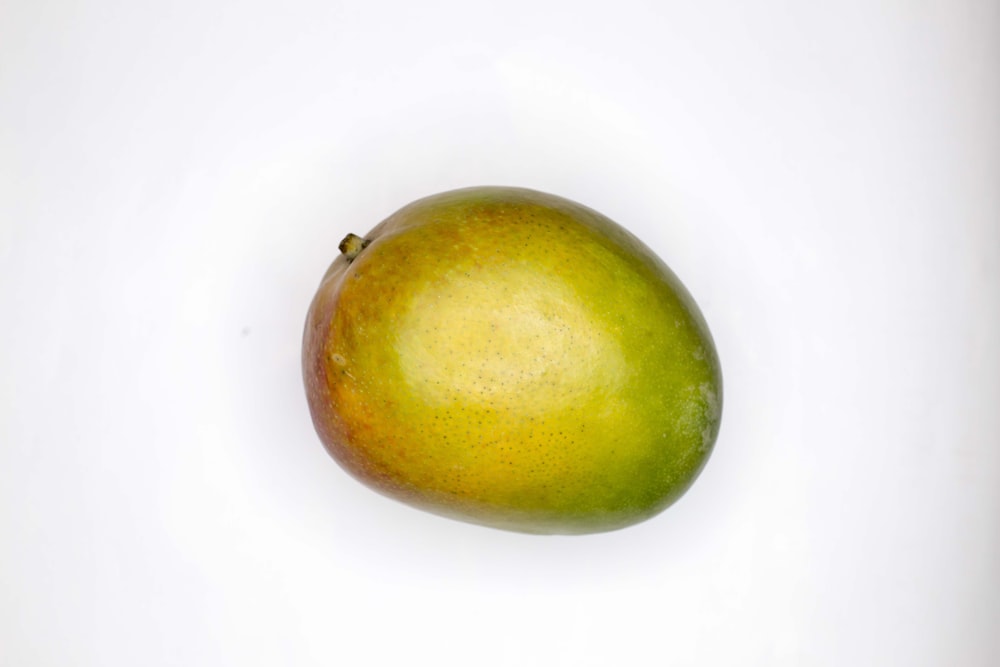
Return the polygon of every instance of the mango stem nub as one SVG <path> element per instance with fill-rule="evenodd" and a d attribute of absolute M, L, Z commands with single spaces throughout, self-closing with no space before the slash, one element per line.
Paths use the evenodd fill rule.
<path fill-rule="evenodd" d="M 352 261 L 363 249 L 369 245 L 371 241 L 358 236 L 350 232 L 339 244 L 339 249 L 348 261 Z"/>

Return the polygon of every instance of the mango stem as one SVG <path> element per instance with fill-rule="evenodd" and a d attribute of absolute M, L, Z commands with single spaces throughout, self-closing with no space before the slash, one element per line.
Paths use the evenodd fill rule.
<path fill-rule="evenodd" d="M 350 232 L 339 244 L 339 249 L 350 263 L 363 249 L 369 245 L 371 241 L 358 236 Z"/>

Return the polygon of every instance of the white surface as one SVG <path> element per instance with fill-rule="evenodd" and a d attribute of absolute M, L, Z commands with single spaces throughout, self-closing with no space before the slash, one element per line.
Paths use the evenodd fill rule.
<path fill-rule="evenodd" d="M 0 6 L 0 663 L 13 666 L 254 665 L 996 665 L 1000 641 L 1000 4 L 986 1 L 846 3 L 460 2 L 10 2 Z M 576 538 L 535 538 L 449 522 L 383 499 L 349 479 L 323 451 L 309 421 L 299 374 L 300 331 L 308 302 L 342 235 L 366 230 L 414 197 L 475 184 L 511 184 L 549 191 L 593 206 L 637 233 L 677 271 L 703 308 L 721 351 L 727 403 L 716 454 L 690 493 L 660 517 L 623 532 Z"/>

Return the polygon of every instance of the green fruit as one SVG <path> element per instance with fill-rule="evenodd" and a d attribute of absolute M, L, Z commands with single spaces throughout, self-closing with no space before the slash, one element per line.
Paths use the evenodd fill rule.
<path fill-rule="evenodd" d="M 720 367 L 709 331 L 692 298 L 667 266 L 636 238 L 600 213 L 559 197 L 525 189 L 482 187 L 437 194 L 403 207 L 362 238 L 350 234 L 323 279 L 309 311 L 304 334 L 303 367 L 309 405 L 319 437 L 335 459 L 359 480 L 388 496 L 441 515 L 505 529 L 535 533 L 586 533 L 618 529 L 656 515 L 685 492 L 705 464 L 718 433 L 722 399 Z"/>

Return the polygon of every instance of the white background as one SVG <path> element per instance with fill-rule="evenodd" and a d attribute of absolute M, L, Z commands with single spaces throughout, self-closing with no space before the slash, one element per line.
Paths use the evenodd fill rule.
<path fill-rule="evenodd" d="M 0 7 L 0 662 L 8 666 L 307 665 L 904 665 L 995 666 L 1000 647 L 1000 5 L 987 0 L 800 2 L 589 2 L 509 0 L 503 2 L 6 0 Z M 679 503 L 652 521 L 615 533 L 573 538 L 511 534 L 440 519 L 381 498 L 343 474 L 321 447 L 308 416 L 299 370 L 301 327 L 313 291 L 346 232 L 361 232 L 420 195 L 478 184 L 521 185 L 560 194 L 600 210 L 641 236 L 679 274 L 704 310 L 723 360 L 727 404 L 716 452 L 699 481 Z"/>

